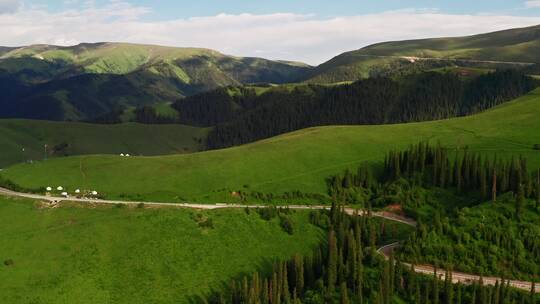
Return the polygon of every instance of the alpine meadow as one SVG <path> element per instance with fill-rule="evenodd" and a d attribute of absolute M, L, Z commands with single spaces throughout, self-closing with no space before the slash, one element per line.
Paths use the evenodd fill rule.
<path fill-rule="evenodd" d="M 276 2 L 256 6 L 238 1 L 215 3 L 125 1 L 42 3 L 35 1 L 0 1 L 0 24 L 5 30 L 0 49 L 0 303 L 147 303 L 284 304 L 363 303 L 476 304 L 537 303 L 540 299 L 540 45 L 539 7 L 534 1 L 425 3 L 421 1 L 368 3 Z"/>

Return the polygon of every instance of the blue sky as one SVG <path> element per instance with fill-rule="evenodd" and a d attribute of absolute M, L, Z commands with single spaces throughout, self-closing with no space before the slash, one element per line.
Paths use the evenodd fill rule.
<path fill-rule="evenodd" d="M 270 0 L 266 1 L 244 0 L 152 0 L 0 0 L 0 27 L 2 31 L 0 45 L 11 46 L 38 44 L 72 45 L 84 42 L 123 42 L 153 44 L 181 47 L 199 47 L 213 49 L 230 55 L 301 61 L 314 65 L 319 64 L 343 52 L 358 49 L 373 43 L 396 40 L 469 35 L 540 24 L 540 0 L 449 0 L 445 1 L 429 0 L 404 1 L 392 0 Z"/>
<path fill-rule="evenodd" d="M 342 0 L 338 1 L 320 0 L 272 0 L 266 1 L 244 0 L 181 0 L 177 1 L 171 0 L 132 0 L 131 4 L 152 8 L 152 13 L 145 17 L 154 20 L 162 20 L 216 15 L 220 13 L 236 14 L 245 13 L 259 14 L 280 13 L 315 14 L 321 17 L 326 17 L 361 14 L 369 14 L 392 10 L 413 9 L 437 9 L 445 13 L 458 14 L 500 14 L 522 16 L 540 15 L 540 7 L 535 9 L 527 8 L 525 0 L 447 0 L 443 1 L 437 0 L 419 0 L 411 1 L 389 0 L 380 1 L 374 0 Z M 46 5 L 52 10 L 58 10 L 72 6 L 82 5 L 88 1 L 62 0 L 48 1 L 33 2 Z M 102 5 L 110 1 L 104 0 L 91 1 L 98 5 Z"/>

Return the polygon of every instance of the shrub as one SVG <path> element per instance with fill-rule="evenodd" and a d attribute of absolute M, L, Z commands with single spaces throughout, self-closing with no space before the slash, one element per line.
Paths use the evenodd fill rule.
<path fill-rule="evenodd" d="M 200 222 L 199 223 L 199 227 L 204 228 L 213 229 L 214 227 L 213 222 L 211 218 L 206 218 L 206 219 Z"/>
<path fill-rule="evenodd" d="M 292 235 L 294 232 L 293 222 L 292 221 L 289 217 L 285 216 L 280 216 L 280 225 L 282 229 L 290 235 Z"/>
<path fill-rule="evenodd" d="M 540 144 L 534 144 L 533 147 L 534 150 L 540 150 Z"/>
<path fill-rule="evenodd" d="M 12 259 L 8 259 L 4 261 L 4 265 L 7 266 L 11 266 L 15 263 L 14 262 Z"/>
<path fill-rule="evenodd" d="M 137 206 L 137 208 L 141 209 L 145 207 L 145 204 L 143 203 L 138 203 Z"/>
<path fill-rule="evenodd" d="M 268 206 L 270 207 L 261 208 L 257 209 L 257 211 L 262 219 L 268 221 L 276 217 L 278 213 L 278 212 L 277 208 L 273 206 Z"/>

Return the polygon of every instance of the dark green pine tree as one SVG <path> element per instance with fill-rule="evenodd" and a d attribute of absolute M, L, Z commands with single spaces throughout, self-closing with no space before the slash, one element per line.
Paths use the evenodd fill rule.
<path fill-rule="evenodd" d="M 438 271 L 436 266 L 434 270 L 433 280 L 432 285 L 433 283 L 433 296 L 432 294 L 433 300 L 433 304 L 439 304 L 439 286 Z"/>
<path fill-rule="evenodd" d="M 338 256 L 337 241 L 335 235 L 335 233 L 332 229 L 329 234 L 328 241 L 328 261 L 327 266 L 328 264 L 327 275 L 327 288 L 329 292 L 333 292 L 335 288 L 336 280 L 337 280 Z"/>
<path fill-rule="evenodd" d="M 457 287 L 456 304 L 462 304 L 462 286 L 460 282 L 459 284 L 458 282 Z"/>
<path fill-rule="evenodd" d="M 493 293 L 493 298 L 492 303 L 497 304 L 501 303 L 500 302 L 500 292 L 501 286 L 500 286 L 498 281 L 496 281 L 496 282 Z"/>
<path fill-rule="evenodd" d="M 295 285 L 296 290 L 298 295 L 300 296 L 303 294 L 304 284 L 304 260 L 300 255 L 296 255 L 294 261 L 294 275 L 296 280 Z"/>
<path fill-rule="evenodd" d="M 348 290 L 346 282 L 342 282 L 340 288 L 340 295 L 341 293 L 340 299 L 340 303 L 343 304 L 349 304 L 350 302 L 348 295 Z"/>
<path fill-rule="evenodd" d="M 535 208 L 537 212 L 540 204 L 540 168 L 537 173 L 536 186 L 536 193 Z"/>
<path fill-rule="evenodd" d="M 282 276 L 281 280 L 283 285 L 282 286 L 282 294 L 283 302 L 285 303 L 289 303 L 291 298 L 289 287 L 288 278 L 287 267 L 286 263 L 283 263 L 281 269 L 282 267 Z"/>
<path fill-rule="evenodd" d="M 450 267 L 450 270 L 447 270 L 445 276 L 445 303 L 448 304 L 453 304 L 453 290 L 454 288 L 452 282 L 452 272 Z"/>
<path fill-rule="evenodd" d="M 431 291 L 431 284 L 429 280 L 426 280 L 425 283 L 424 299 L 423 302 L 424 304 L 428 304 L 431 303 L 430 299 L 432 298 Z"/>
<path fill-rule="evenodd" d="M 480 188 L 482 198 L 486 199 L 488 195 L 488 188 L 487 184 L 488 184 L 487 180 L 486 171 L 487 170 L 484 166 L 484 168 L 479 168 L 479 172 Z"/>
<path fill-rule="evenodd" d="M 461 164 L 459 156 L 456 156 L 454 166 L 454 177 L 455 185 L 459 193 L 462 189 L 462 164 Z"/>
<path fill-rule="evenodd" d="M 492 179 L 492 201 L 495 202 L 497 201 L 497 169 L 494 168 L 493 170 Z"/>
<path fill-rule="evenodd" d="M 516 200 L 516 217 L 518 220 L 522 220 L 521 219 L 523 208 L 525 201 L 525 192 L 523 184 L 520 184 L 519 187 L 518 194 Z"/>
<path fill-rule="evenodd" d="M 529 304 L 536 304 L 536 283 L 533 281 L 531 285 L 530 296 Z"/>

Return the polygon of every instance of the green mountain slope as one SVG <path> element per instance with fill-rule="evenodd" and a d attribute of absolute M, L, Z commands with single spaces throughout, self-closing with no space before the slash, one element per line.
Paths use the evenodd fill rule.
<path fill-rule="evenodd" d="M 182 48 L 122 43 L 98 43 L 90 44 L 87 43 L 69 47 L 64 47 L 48 45 L 36 45 L 6 50 L 0 58 L 0 68 L 14 74 L 29 72 L 26 79 L 30 81 L 47 80 L 46 75 L 39 75 L 43 66 L 49 69 L 49 77 L 62 78 L 85 73 L 116 74 L 126 74 L 139 70 L 147 70 L 157 74 L 165 70 L 181 82 L 195 85 L 206 80 L 192 70 L 196 67 L 203 70 L 211 71 L 220 76 L 220 80 L 234 83 L 269 82 L 289 82 L 300 76 L 309 66 L 301 64 L 278 61 L 272 61 L 259 58 L 244 58 L 228 56 L 212 50 L 197 48 Z"/>
<path fill-rule="evenodd" d="M 12 49 L 7 48 L 0 50 L 0 77 L 2 82 L 15 83 L 19 90 L 12 89 L 12 95 L 0 97 L 0 117 L 49 119 L 58 120 L 87 120 L 96 118 L 120 107 L 140 106 L 163 102 L 172 102 L 181 97 L 224 86 L 263 82 L 280 83 L 293 82 L 301 78 L 310 67 L 302 64 L 267 60 L 259 58 L 243 58 L 224 55 L 214 50 L 190 48 L 179 48 L 119 43 L 98 43 L 64 47 L 45 45 L 37 45 Z"/>
<path fill-rule="evenodd" d="M 49 185 L 62 185 L 71 189 L 79 187 L 96 189 L 110 198 L 135 197 L 148 200 L 217 202 L 234 200 L 233 191 L 256 191 L 276 193 L 299 190 L 305 193 L 326 193 L 325 178 L 366 161 L 381 161 L 386 151 L 405 147 L 422 140 L 438 141 L 450 147 L 467 145 L 472 150 L 502 157 L 519 154 L 527 158 L 532 167 L 540 166 L 540 153 L 532 145 L 540 143 L 540 89 L 536 91 L 514 101 L 477 115 L 441 121 L 379 126 L 340 126 L 305 129 L 252 144 L 221 150 L 174 156 L 122 158 L 102 155 L 61 158 L 30 164 L 17 165 L 4 170 L 1 175 L 27 187 L 37 188 Z M 129 178 L 124 177 L 125 172 L 130 172 Z"/>
<path fill-rule="evenodd" d="M 144 125 L 132 123 L 113 125 L 100 125 L 69 122 L 57 122 L 22 120 L 0 120 L 0 167 L 4 167 L 10 164 L 32 160 L 41 160 L 46 157 L 50 158 L 59 156 L 104 153 L 113 154 L 128 153 L 134 155 L 156 155 L 193 152 L 203 149 L 207 130 L 203 129 L 179 125 Z"/>
<path fill-rule="evenodd" d="M 512 66 L 512 64 L 500 64 L 474 61 L 495 61 L 525 63 L 540 63 L 540 26 L 534 26 L 465 37 L 425 39 L 379 43 L 354 51 L 342 54 L 319 66 L 309 73 L 308 79 L 312 82 L 335 82 L 353 80 L 383 73 L 395 72 L 399 69 L 403 71 L 455 65 L 489 67 Z M 425 60 L 417 59 L 411 57 L 425 58 Z"/>

